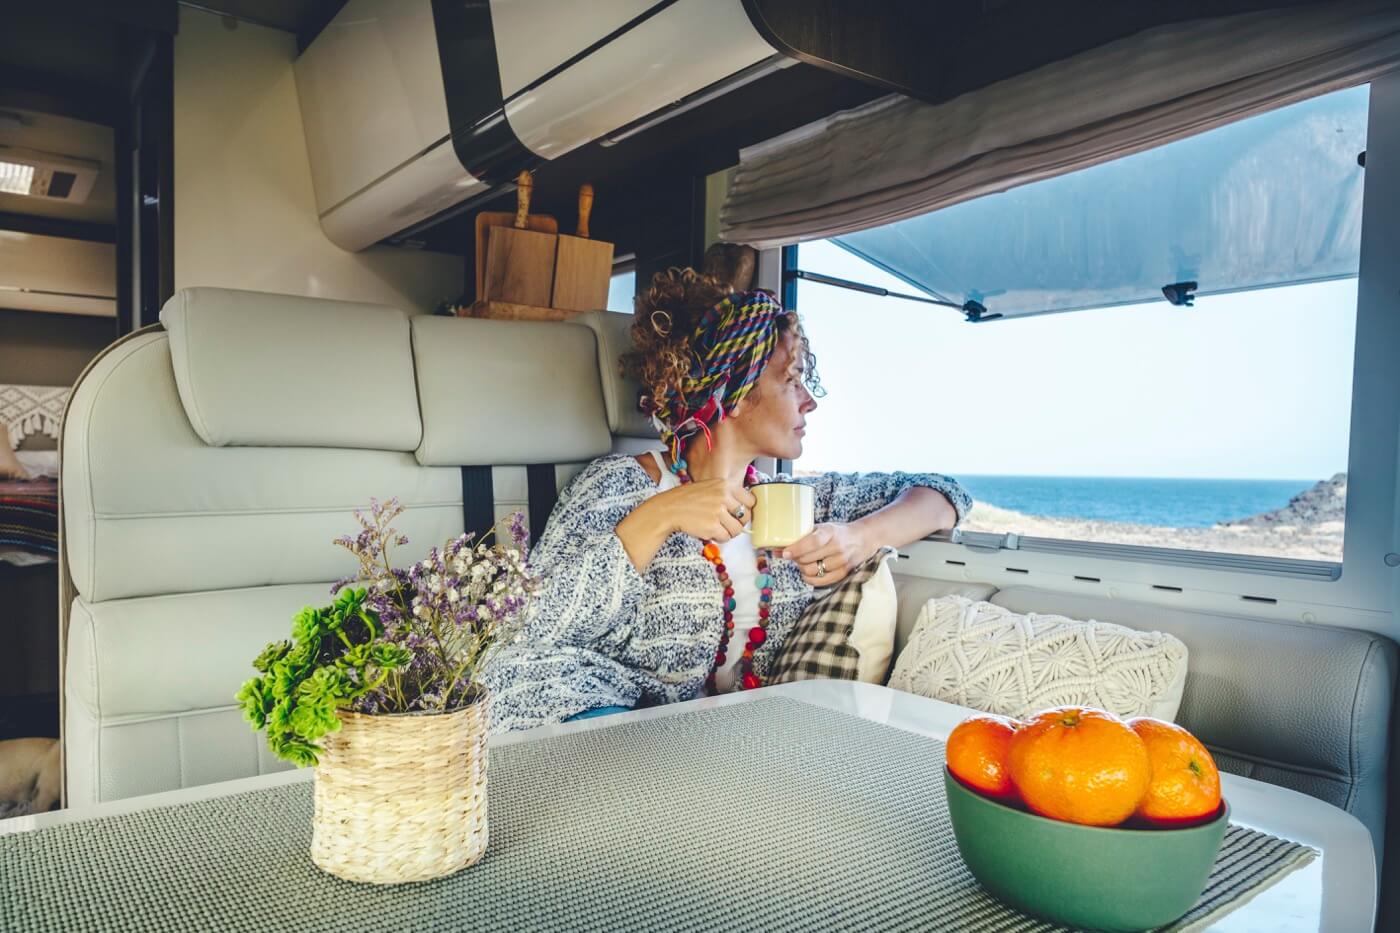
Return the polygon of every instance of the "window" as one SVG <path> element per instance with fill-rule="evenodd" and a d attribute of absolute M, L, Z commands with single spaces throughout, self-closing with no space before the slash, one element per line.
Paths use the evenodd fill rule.
<path fill-rule="evenodd" d="M 619 271 L 615 271 L 611 278 L 606 310 L 631 314 L 633 311 L 633 300 L 636 290 L 636 273 L 634 267 Z"/>
<path fill-rule="evenodd" d="M 892 469 L 933 470 L 957 477 L 978 502 L 965 531 L 1328 562 L 1341 562 L 1355 339 L 1362 172 L 1356 156 L 1365 149 L 1366 88 L 1316 99 L 1122 160 L 833 241 L 801 244 L 799 268 L 891 290 L 948 300 L 948 309 L 799 280 L 797 301 L 828 395 L 813 414 L 798 472 Z M 1163 301 L 1161 288 L 1192 280 L 1199 290 L 1191 307 Z M 957 306 L 971 299 L 987 309 L 975 324 Z"/>

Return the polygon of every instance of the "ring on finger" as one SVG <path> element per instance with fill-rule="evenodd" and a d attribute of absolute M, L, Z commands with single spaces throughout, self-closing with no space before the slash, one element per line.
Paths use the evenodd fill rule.
<path fill-rule="evenodd" d="M 744 506 L 740 505 L 731 513 L 736 520 L 742 521 L 747 513 Z"/>
<path fill-rule="evenodd" d="M 816 575 L 818 578 L 823 577 L 827 574 L 827 570 L 824 559 L 819 559 L 816 564 Z"/>

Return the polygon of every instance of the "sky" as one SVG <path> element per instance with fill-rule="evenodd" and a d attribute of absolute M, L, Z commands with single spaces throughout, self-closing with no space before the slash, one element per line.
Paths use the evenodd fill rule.
<path fill-rule="evenodd" d="M 1194 308 L 1176 308 L 1164 302 L 970 325 L 958 311 L 801 282 L 797 304 L 828 393 L 811 416 L 801 468 L 828 470 L 907 469 L 959 474 L 1275 479 L 1319 480 L 1346 469 L 1355 327 L 1356 279 L 1200 298 Z M 829 242 L 801 244 L 799 267 L 907 292 L 910 286 Z"/>

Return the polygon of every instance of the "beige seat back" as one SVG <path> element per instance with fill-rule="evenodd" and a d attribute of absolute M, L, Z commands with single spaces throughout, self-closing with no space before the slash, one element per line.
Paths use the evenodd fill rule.
<path fill-rule="evenodd" d="M 464 530 L 462 466 L 489 466 L 495 516 L 529 508 L 526 464 L 554 464 L 554 489 L 611 446 L 594 332 L 585 325 L 415 317 L 387 307 L 218 289 L 188 289 L 176 295 L 162 313 L 163 328 L 140 333 L 109 347 L 75 387 L 63 438 L 63 559 L 73 594 L 65 609 L 64 733 L 68 802 L 83 804 L 255 774 L 281 767 L 241 719 L 232 699 L 262 644 L 287 635 L 292 614 L 304 604 L 327 601 L 329 584 L 354 570 L 350 555 L 330 542 L 357 527 L 351 512 L 395 496 L 407 510 L 396 525 L 411 539 L 404 561 Z"/>

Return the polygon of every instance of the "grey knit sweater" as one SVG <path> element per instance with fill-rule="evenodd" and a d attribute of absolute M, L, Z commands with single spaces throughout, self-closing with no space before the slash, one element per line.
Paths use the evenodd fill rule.
<path fill-rule="evenodd" d="M 635 569 L 614 529 L 623 517 L 659 490 L 643 467 L 631 456 L 611 455 L 592 462 L 565 488 L 529 561 L 543 576 L 543 587 L 528 611 L 521 635 L 494 658 L 483 675 L 491 694 L 492 732 L 522 729 L 562 720 L 576 713 L 603 706 L 653 705 L 695 698 L 701 695 L 723 627 L 721 583 L 701 552 L 701 541 L 682 533 L 671 535 L 642 574 Z M 946 495 L 962 521 L 972 500 L 955 481 L 938 474 L 894 473 L 830 473 L 794 480 L 814 486 L 816 522 L 849 522 L 883 508 L 907 488 L 923 485 Z M 767 640 L 754 654 L 754 671 L 761 677 L 814 594 L 792 561 L 774 559 L 770 573 L 775 577 Z"/>

